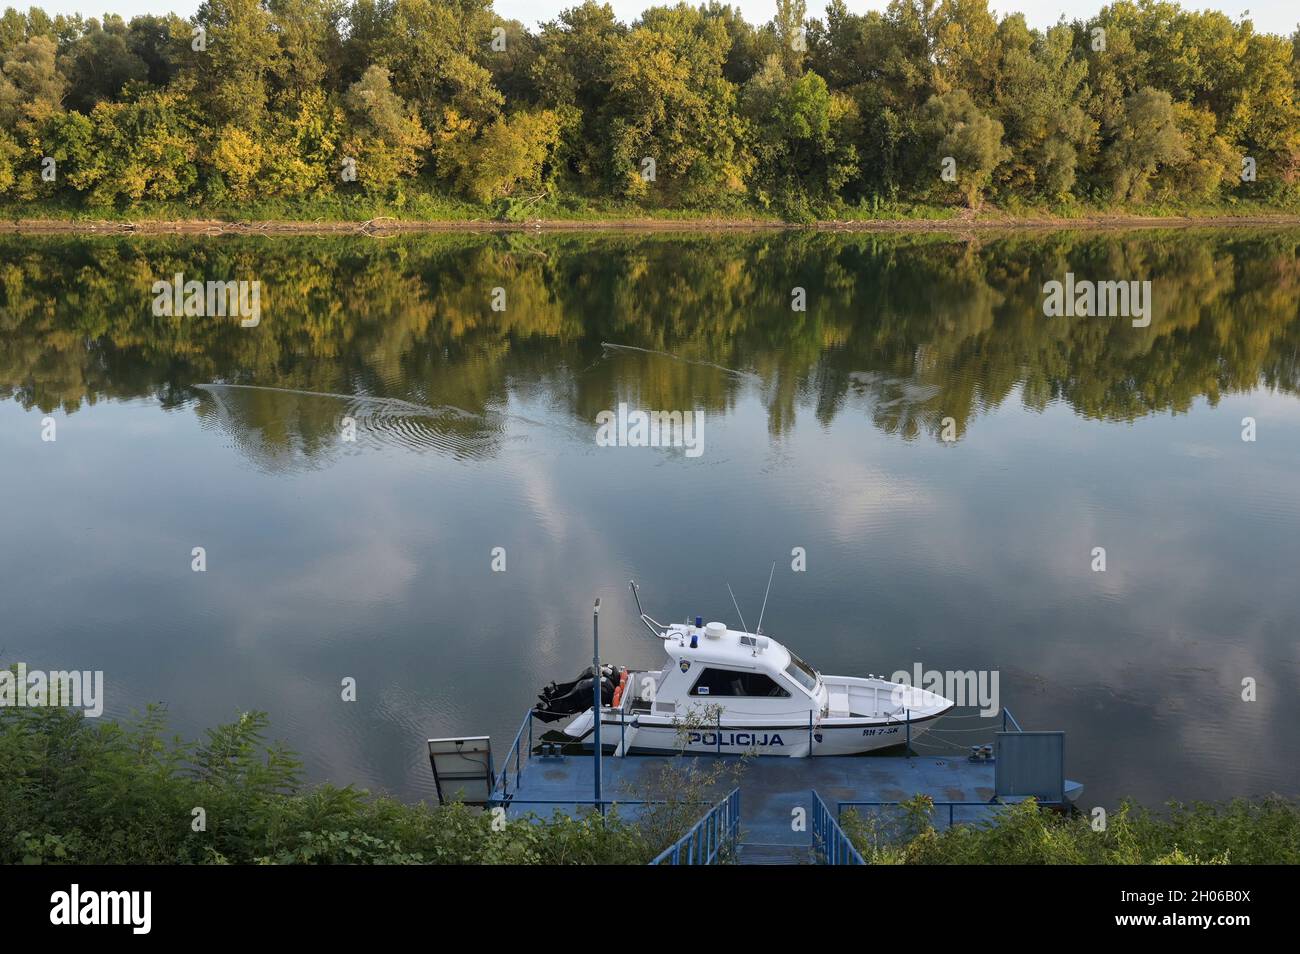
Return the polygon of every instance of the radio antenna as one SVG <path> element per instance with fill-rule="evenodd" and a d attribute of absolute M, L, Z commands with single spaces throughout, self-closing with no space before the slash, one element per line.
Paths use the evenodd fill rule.
<path fill-rule="evenodd" d="M 766 590 L 755 635 L 761 635 L 761 626 L 764 613 L 774 573 L 775 565 L 774 561 L 770 571 Z"/>
<path fill-rule="evenodd" d="M 732 589 L 728 582 L 727 587 L 732 599 L 742 626 L 747 633 L 748 629 L 744 621 L 743 615 L 740 610 Z"/>

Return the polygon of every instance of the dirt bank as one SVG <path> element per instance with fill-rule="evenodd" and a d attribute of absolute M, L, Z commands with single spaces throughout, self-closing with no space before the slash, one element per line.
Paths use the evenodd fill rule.
<path fill-rule="evenodd" d="M 576 220 L 539 220 L 517 223 L 482 220 L 417 221 L 382 218 L 351 222 L 298 221 L 292 220 L 236 221 L 213 219 L 116 221 L 112 220 L 26 219 L 0 221 L 0 232 L 42 234 L 182 234 L 208 235 L 231 234 L 392 234 L 396 233 L 512 231 L 519 232 L 572 231 L 714 231 L 806 229 L 855 232 L 961 232 L 1026 229 L 1082 229 L 1182 227 L 1300 226 L 1300 215 L 1285 214 L 1271 215 L 1137 216 L 1118 214 L 1096 214 L 1070 218 L 996 215 L 938 219 L 911 219 L 856 221 L 826 221 L 802 225 L 763 220 L 708 218 L 693 219 L 623 218 Z"/>

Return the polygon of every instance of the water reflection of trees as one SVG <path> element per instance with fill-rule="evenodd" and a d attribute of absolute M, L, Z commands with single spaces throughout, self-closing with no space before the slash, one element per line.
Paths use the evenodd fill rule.
<path fill-rule="evenodd" d="M 403 237 L 377 241 L 348 238 L 7 238 L 0 240 L 0 394 L 31 408 L 72 410 L 98 399 L 152 396 L 171 407 L 195 396 L 194 385 L 219 382 L 391 399 L 469 412 L 447 425 L 473 453 L 489 453 L 499 427 L 487 416 L 506 405 L 511 392 L 532 392 L 583 422 L 622 400 L 645 407 L 725 411 L 746 386 L 759 388 L 775 435 L 788 429 L 802 403 L 822 422 L 864 407 L 879 427 L 905 437 L 937 433 L 945 416 L 963 433 L 973 416 L 1013 394 L 1035 408 L 1060 399 L 1087 417 L 1124 420 L 1263 385 L 1294 392 L 1300 380 L 1299 232 L 1163 231 L 1138 233 L 1038 234 L 992 239 L 799 233 L 629 237 L 487 235 Z M 312 457 L 336 432 L 341 409 L 299 400 L 287 415 L 282 398 L 243 395 L 227 405 L 227 424 L 256 436 L 257 454 L 272 461 L 281 453 Z M 1155 319 L 1143 330 L 1123 320 L 1043 318 L 1041 284 L 1068 271 L 1095 280 L 1152 279 Z M 152 316 L 151 283 L 178 271 L 189 277 L 259 279 L 263 284 L 261 326 L 244 330 L 236 320 Z M 789 296 L 796 285 L 807 290 L 807 311 L 792 311 Z M 492 288 L 506 288 L 506 310 L 491 310 Z M 615 342 L 648 350 L 603 352 L 601 342 Z"/>

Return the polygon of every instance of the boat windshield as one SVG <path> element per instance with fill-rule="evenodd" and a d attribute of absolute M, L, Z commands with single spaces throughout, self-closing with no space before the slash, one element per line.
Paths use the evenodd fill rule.
<path fill-rule="evenodd" d="M 791 661 L 785 672 L 811 693 L 815 693 L 819 678 L 818 672 L 792 652 L 789 653 Z"/>

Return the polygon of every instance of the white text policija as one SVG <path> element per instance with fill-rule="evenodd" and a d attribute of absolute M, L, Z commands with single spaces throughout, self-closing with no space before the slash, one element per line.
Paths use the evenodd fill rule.
<path fill-rule="evenodd" d="M 1143 328 L 1151 324 L 1151 281 L 1102 281 L 1076 280 L 1073 273 L 1067 272 L 1064 283 L 1053 280 L 1042 285 L 1044 315 L 1048 317 L 1132 317 L 1132 327 Z"/>
<path fill-rule="evenodd" d="M 98 925 L 130 925 L 134 934 L 148 934 L 151 929 L 151 891 L 82 891 L 75 882 L 68 891 L 58 891 L 51 895 L 50 923 L 57 926 Z"/>

